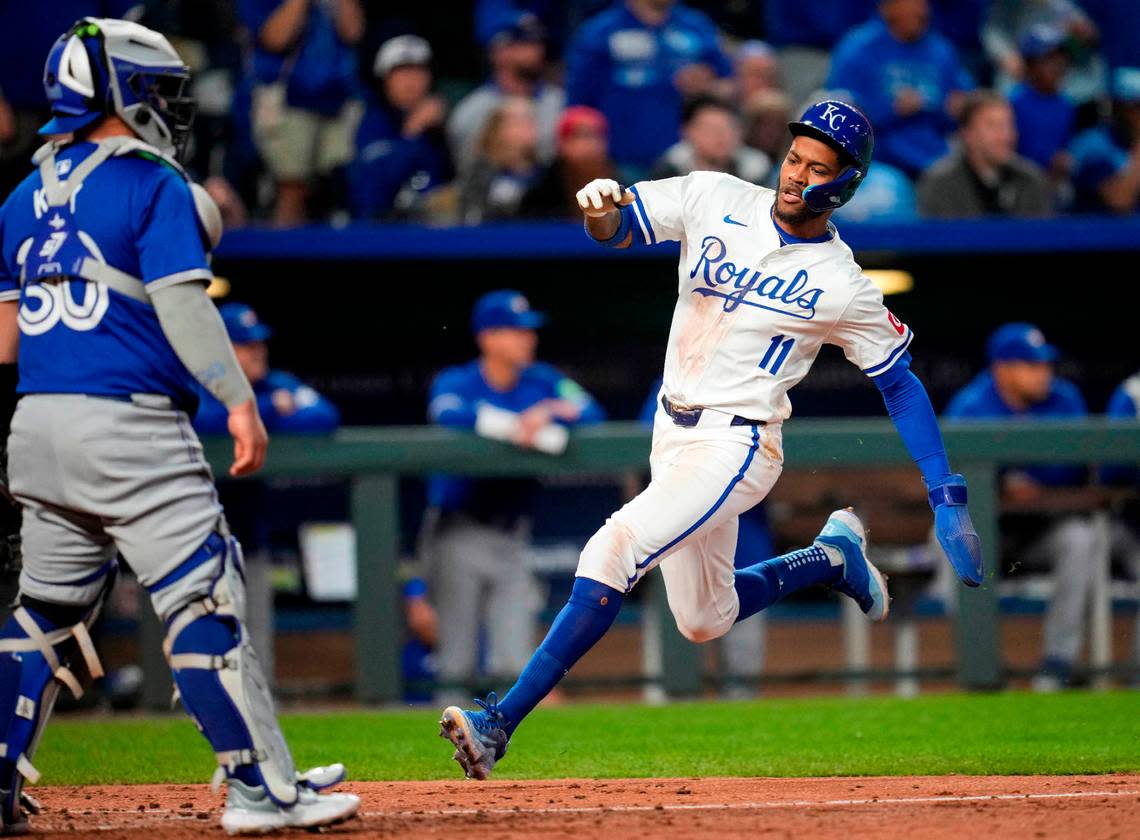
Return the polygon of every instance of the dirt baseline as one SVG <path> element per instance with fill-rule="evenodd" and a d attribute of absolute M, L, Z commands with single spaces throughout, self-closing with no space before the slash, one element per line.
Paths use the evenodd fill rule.
<path fill-rule="evenodd" d="M 921 777 L 851 777 L 804 779 L 722 779 L 716 778 L 454 782 L 371 782 L 345 785 L 362 797 L 361 818 L 332 830 L 328 834 L 392 838 L 500 838 L 581 837 L 587 833 L 634 838 L 764 837 L 768 838 L 905 837 L 909 840 L 970 837 L 1111 839 L 1140 838 L 1140 774 L 1091 776 Z M 218 823 L 222 798 L 203 785 L 141 785 L 131 786 L 41 787 L 33 791 L 45 809 L 32 823 L 36 834 L 163 840 L 208 836 L 224 837 Z"/>

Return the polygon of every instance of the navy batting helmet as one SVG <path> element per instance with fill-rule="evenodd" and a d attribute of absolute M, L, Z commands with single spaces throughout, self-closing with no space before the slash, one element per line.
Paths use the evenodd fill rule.
<path fill-rule="evenodd" d="M 789 129 L 794 136 L 808 136 L 827 144 L 838 151 L 844 167 L 838 177 L 828 183 L 807 187 L 801 196 L 810 210 L 820 213 L 841 207 L 851 199 L 866 175 L 871 162 L 874 144 L 874 134 L 869 120 L 857 107 L 838 100 L 826 100 L 810 105 L 799 121 L 789 123 Z"/>

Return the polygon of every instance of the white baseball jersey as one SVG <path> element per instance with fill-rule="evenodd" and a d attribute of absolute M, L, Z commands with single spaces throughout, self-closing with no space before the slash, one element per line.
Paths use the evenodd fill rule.
<path fill-rule="evenodd" d="M 641 182 L 633 186 L 634 239 L 650 244 L 666 241 L 680 241 L 679 296 L 672 323 L 664 370 L 664 393 L 680 406 L 709 408 L 759 421 L 780 422 L 792 414 L 787 392 L 805 376 L 824 342 L 840 346 L 848 359 L 872 377 L 887 371 L 903 354 L 912 338 L 911 330 L 885 308 L 881 293 L 864 275 L 832 225 L 822 241 L 799 241 L 778 230 L 770 214 L 776 193 L 723 173 L 696 171 L 686 176 Z"/>

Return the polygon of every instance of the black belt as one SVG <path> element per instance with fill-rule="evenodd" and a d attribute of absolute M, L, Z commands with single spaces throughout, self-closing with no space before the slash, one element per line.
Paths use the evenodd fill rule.
<path fill-rule="evenodd" d="M 691 428 L 697 425 L 705 409 L 701 407 L 689 408 L 681 408 L 674 405 L 663 393 L 661 399 L 662 406 L 668 415 L 672 418 L 675 425 Z M 729 426 L 766 426 L 766 421 L 750 419 L 735 414 L 730 421 Z"/>

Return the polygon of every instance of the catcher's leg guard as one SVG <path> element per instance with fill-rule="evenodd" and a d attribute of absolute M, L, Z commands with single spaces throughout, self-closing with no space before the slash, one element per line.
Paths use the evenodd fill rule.
<path fill-rule="evenodd" d="M 244 586 L 240 573 L 240 549 L 235 539 L 220 540 L 220 550 L 213 560 L 218 571 L 206 595 L 177 608 L 167 619 L 165 649 L 183 705 L 214 748 L 220 766 L 213 779 L 217 785 L 228 775 L 252 786 L 263 786 L 273 801 L 282 806 L 292 806 L 298 799 L 298 777 L 289 749 L 280 730 L 268 685 L 242 622 Z"/>
<path fill-rule="evenodd" d="M 35 783 L 40 775 L 31 762 L 61 685 L 66 685 L 77 698 L 83 690 L 68 664 L 78 650 L 91 675 L 98 678 L 103 672 L 88 631 L 96 619 L 115 576 L 112 568 L 95 602 L 90 605 L 59 605 L 24 596 L 0 631 L 0 811 L 3 833 L 19 833 L 26 829 L 25 809 L 35 811 L 36 805 L 22 790 L 25 780 Z"/>

